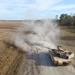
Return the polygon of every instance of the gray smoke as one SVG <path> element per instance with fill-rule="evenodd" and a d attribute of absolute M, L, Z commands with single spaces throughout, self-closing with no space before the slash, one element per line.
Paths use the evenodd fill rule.
<path fill-rule="evenodd" d="M 14 45 L 18 47 L 24 51 L 28 51 L 26 52 L 38 49 L 41 50 L 39 49 L 48 48 L 49 49 L 56 48 L 58 42 L 59 32 L 60 31 L 56 23 L 51 20 L 44 20 L 40 22 L 38 22 L 32 21 L 28 23 L 26 23 L 21 27 L 17 28 L 17 33 L 13 39 L 12 38 L 12 43 L 14 43 Z"/>

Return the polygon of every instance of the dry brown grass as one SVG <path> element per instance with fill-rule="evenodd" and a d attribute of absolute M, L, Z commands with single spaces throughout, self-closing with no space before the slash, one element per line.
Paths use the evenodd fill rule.
<path fill-rule="evenodd" d="M 62 45 L 66 51 L 67 50 L 74 52 L 75 55 L 75 28 L 62 27 L 61 28 L 61 34 L 63 34 L 59 37 L 61 37 L 60 41 L 60 45 L 61 43 Z M 73 66 L 75 67 L 75 58 L 74 56 Z"/>
<path fill-rule="evenodd" d="M 9 43 L 10 41 L 11 35 L 15 33 L 14 31 L 13 33 L 13 29 L 16 27 L 18 27 L 22 25 L 22 22 L 12 22 L 0 21 L 0 75 L 6 75 L 8 71 L 12 64 L 15 64 L 11 62 L 15 61 L 16 57 L 18 56 L 19 52 L 16 47 L 15 49 L 14 46 Z"/>
<path fill-rule="evenodd" d="M 16 58 L 18 52 L 13 48 L 9 47 L 11 48 L 6 48 L 6 50 L 4 50 L 4 51 L 0 53 L 0 75 L 5 75 L 9 69 L 9 68 L 11 65 L 11 64 L 14 60 L 14 58 Z"/>
<path fill-rule="evenodd" d="M 23 22 L 19 22 L 15 21 L 17 22 L 13 21 L 14 22 L 10 21 L 0 21 L 0 29 L 12 29 L 19 26 L 23 25 Z"/>

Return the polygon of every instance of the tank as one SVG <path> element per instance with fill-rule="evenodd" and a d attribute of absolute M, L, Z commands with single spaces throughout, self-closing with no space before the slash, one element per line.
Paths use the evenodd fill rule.
<path fill-rule="evenodd" d="M 55 49 L 49 50 L 49 53 L 53 63 L 55 64 L 53 65 L 68 65 L 72 63 L 74 57 L 74 53 L 73 53 L 70 51 L 65 51 L 65 50 L 60 47 L 62 46 L 57 46 L 57 49 Z"/>

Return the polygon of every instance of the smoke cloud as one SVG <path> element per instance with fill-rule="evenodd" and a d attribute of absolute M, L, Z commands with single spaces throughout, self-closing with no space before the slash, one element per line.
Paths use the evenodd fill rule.
<path fill-rule="evenodd" d="M 16 46 L 20 48 L 21 50 L 29 52 L 30 51 L 32 51 L 38 49 L 38 50 L 46 48 L 49 49 L 56 48 L 58 41 L 59 33 L 60 31 L 56 23 L 52 20 L 43 20 L 39 22 L 39 21 L 34 22 L 36 21 L 34 21 L 28 22 L 30 23 L 26 23 L 21 27 L 17 28 L 17 33 L 16 34 L 12 39 L 12 43 Z"/>

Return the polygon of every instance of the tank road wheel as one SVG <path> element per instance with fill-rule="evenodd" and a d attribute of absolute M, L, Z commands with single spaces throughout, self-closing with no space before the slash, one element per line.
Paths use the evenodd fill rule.
<path fill-rule="evenodd" d="M 58 60 L 57 62 L 56 60 L 54 63 L 55 66 L 58 66 L 59 64 Z"/>
<path fill-rule="evenodd" d="M 63 65 L 67 66 L 68 64 L 68 62 L 63 62 Z"/>

